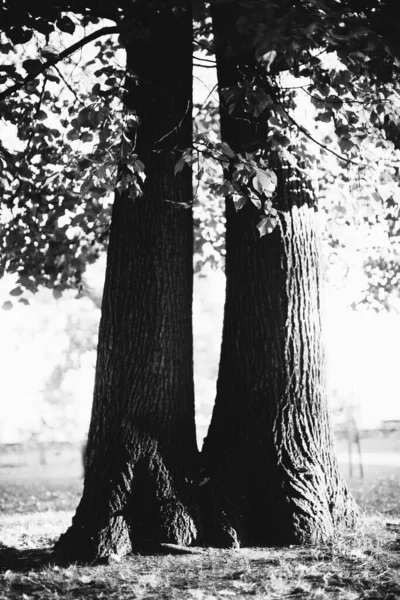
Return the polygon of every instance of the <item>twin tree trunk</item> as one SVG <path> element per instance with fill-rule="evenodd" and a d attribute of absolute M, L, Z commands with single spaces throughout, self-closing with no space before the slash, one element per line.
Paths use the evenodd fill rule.
<path fill-rule="evenodd" d="M 192 183 L 190 169 L 186 167 L 175 177 L 174 166 L 181 155 L 179 151 L 192 145 L 192 18 L 188 3 L 184 10 L 175 13 L 167 7 L 158 11 L 145 3 L 140 18 L 150 33 L 145 39 L 136 39 L 127 44 L 127 71 L 130 75 L 126 102 L 140 119 L 135 151 L 146 165 L 146 178 L 142 197 L 132 200 L 126 192 L 116 193 L 112 216 L 99 337 L 94 397 L 88 444 L 83 495 L 70 528 L 57 542 L 56 551 L 62 560 L 91 561 L 114 554 L 123 554 L 132 549 L 154 549 L 157 543 L 191 544 L 197 535 L 192 479 L 197 470 L 198 456 L 195 431 L 192 344 Z"/>
<path fill-rule="evenodd" d="M 352 523 L 355 506 L 340 475 L 334 454 L 326 403 L 320 317 L 320 268 L 313 199 L 299 177 L 274 161 L 279 180 L 276 204 L 281 212 L 280 224 L 273 233 L 260 239 L 256 229 L 257 210 L 249 204 L 236 213 L 231 200 L 227 200 L 226 276 L 227 282 L 222 349 L 214 413 L 202 455 L 202 486 L 196 485 L 199 462 L 195 433 L 192 349 L 192 217 L 191 213 L 192 183 L 189 168 L 173 176 L 180 149 L 191 147 L 192 132 L 191 115 L 192 78 L 191 59 L 192 27 L 189 1 L 184 10 L 145 8 L 140 16 L 150 33 L 147 39 L 136 39 L 127 44 L 129 83 L 127 102 L 140 118 L 136 151 L 147 167 L 143 198 L 133 200 L 117 191 L 113 210 L 99 340 L 93 408 L 87 448 L 87 464 L 83 495 L 71 527 L 55 546 L 61 560 L 89 561 L 134 550 L 152 550 L 162 543 L 192 544 L 196 542 L 218 546 L 287 544 L 326 539 L 340 522 Z M 240 55 L 226 52 L 226 38 L 232 18 L 222 5 L 214 8 L 219 88 L 236 86 L 253 62 L 239 66 Z M 258 143 L 260 126 L 227 111 L 221 98 L 221 124 L 223 139 L 239 152 Z"/>
<path fill-rule="evenodd" d="M 280 214 L 280 221 L 273 233 L 260 237 L 256 228 L 258 211 L 250 202 L 237 212 L 229 198 L 226 205 L 226 297 L 221 355 L 215 407 L 202 454 L 204 481 L 202 488 L 205 520 L 205 542 L 211 545 L 260 545 L 301 543 L 327 539 L 339 524 L 352 524 L 356 513 L 355 505 L 339 472 L 334 450 L 328 414 L 325 385 L 324 352 L 321 337 L 320 287 L 321 271 L 314 199 L 300 173 L 283 166 L 277 157 L 270 155 L 270 166 L 278 176 L 278 187 L 274 203 Z M 213 20 L 219 89 L 236 87 L 245 77 L 256 76 L 256 65 L 251 52 L 241 54 L 235 49 L 233 32 L 236 25 L 232 9 L 220 5 L 213 8 Z M 223 92 L 220 96 L 222 139 L 236 151 L 244 153 L 248 148 L 264 148 L 258 140 L 266 135 L 268 118 L 253 119 L 239 108 L 231 114 L 224 102 Z"/>

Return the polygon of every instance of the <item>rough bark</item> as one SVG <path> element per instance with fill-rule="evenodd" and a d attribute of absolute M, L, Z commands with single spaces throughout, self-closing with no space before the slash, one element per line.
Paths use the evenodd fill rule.
<path fill-rule="evenodd" d="M 271 155 L 270 160 L 279 180 L 275 204 L 280 212 L 279 226 L 272 233 L 260 238 L 256 228 L 257 210 L 249 203 L 237 213 L 230 198 L 226 207 L 226 299 L 221 354 L 216 401 L 209 431 L 203 449 L 203 497 L 205 522 L 204 543 L 220 546 L 292 544 L 328 539 L 340 523 L 352 524 L 355 514 L 355 505 L 339 472 L 334 452 L 326 398 L 320 303 L 321 269 L 314 198 L 299 172 L 283 166 L 277 157 Z M 221 5 L 213 9 L 219 89 L 235 86 L 245 77 L 255 73 L 255 62 L 250 53 L 239 53 L 228 30 L 234 31 L 235 17 Z M 241 152 L 250 147 L 260 147 L 260 140 L 267 130 L 265 116 L 255 120 L 237 110 L 230 114 L 221 95 L 221 137 L 236 151 Z"/>
<path fill-rule="evenodd" d="M 178 150 L 191 146 L 191 99 L 192 95 L 191 56 L 192 27 L 189 3 L 177 14 L 167 7 L 159 10 L 149 8 L 144 4 L 140 17 L 150 34 L 127 43 L 127 69 L 132 75 L 126 97 L 127 104 L 140 118 L 135 151 L 146 165 L 146 178 L 143 197 L 132 200 L 126 192 L 116 193 L 112 216 L 99 338 L 94 397 L 88 443 L 83 495 L 70 528 L 59 540 L 56 547 L 60 560 L 92 561 L 111 555 L 154 548 L 163 543 L 190 544 L 197 537 L 195 500 L 192 493 L 192 475 L 198 462 L 195 432 L 192 348 L 192 251 L 191 174 L 188 167 L 174 177 L 174 167 L 180 155 Z"/>

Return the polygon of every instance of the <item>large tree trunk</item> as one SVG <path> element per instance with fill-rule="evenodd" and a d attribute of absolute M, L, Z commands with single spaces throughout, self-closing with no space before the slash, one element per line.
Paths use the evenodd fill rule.
<path fill-rule="evenodd" d="M 260 237 L 256 228 L 258 210 L 249 203 L 237 213 L 230 198 L 226 206 L 226 298 L 221 355 L 215 406 L 209 431 L 203 449 L 203 496 L 205 520 L 205 542 L 216 546 L 290 544 L 326 540 L 340 523 L 352 523 L 355 513 L 355 505 L 339 472 L 333 446 L 325 387 L 324 353 L 321 334 L 320 297 L 321 269 L 314 200 L 309 188 L 295 170 L 283 167 L 278 158 L 270 156 L 271 166 L 279 176 L 275 206 L 281 211 L 279 223 L 273 233 Z M 240 53 L 229 35 L 234 29 L 235 20 L 223 6 L 215 6 L 213 16 L 219 89 L 236 86 L 246 74 L 257 73 L 251 53 Z M 267 118 L 255 120 L 243 113 L 240 105 L 232 114 L 228 111 L 221 93 L 221 137 L 237 152 L 260 145 L 258 141 L 266 131 Z"/>
<path fill-rule="evenodd" d="M 132 75 L 126 101 L 140 118 L 135 152 L 146 165 L 146 178 L 143 197 L 132 200 L 126 192 L 116 194 L 112 217 L 99 338 L 94 397 L 88 442 L 86 471 L 83 495 L 70 528 L 59 540 L 56 549 L 62 559 L 87 561 L 135 550 L 150 549 L 161 543 L 191 544 L 196 538 L 196 510 L 192 490 L 192 479 L 198 457 L 195 433 L 192 348 L 192 181 L 189 167 L 174 177 L 174 167 L 181 154 L 175 150 L 190 147 L 192 134 L 191 115 L 192 88 L 191 59 L 192 27 L 188 2 L 183 11 L 173 12 L 168 6 L 160 10 L 145 8 L 140 16 L 149 34 L 143 30 L 132 32 L 140 38 L 127 44 L 127 67 Z"/>

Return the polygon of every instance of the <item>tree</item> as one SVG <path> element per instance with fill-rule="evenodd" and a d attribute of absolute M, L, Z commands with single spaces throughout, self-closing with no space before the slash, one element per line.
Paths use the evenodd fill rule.
<path fill-rule="evenodd" d="M 221 356 L 215 405 L 209 432 L 202 451 L 205 482 L 202 489 L 206 505 L 206 540 L 213 545 L 260 545 L 300 543 L 327 539 L 341 523 L 352 524 L 356 513 L 355 505 L 340 474 L 334 453 L 328 414 L 324 375 L 324 353 L 321 335 L 320 297 L 321 269 L 318 237 L 315 221 L 315 197 L 301 169 L 289 166 L 265 145 L 269 132 L 266 106 L 252 113 L 245 110 L 245 87 L 260 99 L 273 97 L 274 90 L 263 81 L 252 51 L 238 47 L 236 26 L 239 13 L 232 10 L 228 13 L 225 6 L 214 6 L 212 10 L 220 97 L 222 138 L 235 155 L 244 156 L 255 165 L 251 152 L 259 157 L 259 165 L 267 162 L 277 175 L 277 191 L 271 201 L 276 179 L 271 171 L 257 170 L 250 184 L 235 164 L 228 173 L 232 188 L 226 204 L 226 298 Z M 250 198 L 241 208 L 240 184 L 245 180 Z M 232 100 L 233 90 L 243 90 L 243 98 Z M 257 222 L 262 207 L 266 214 Z"/>
<path fill-rule="evenodd" d="M 192 185 L 189 167 L 177 172 L 176 163 L 191 143 L 192 74 L 191 69 L 192 22 L 190 2 L 126 6 L 123 13 L 113 6 L 108 14 L 116 20 L 119 28 L 108 28 L 106 33 L 118 31 L 128 58 L 123 82 L 117 80 L 121 72 L 109 64 L 108 48 L 103 44 L 98 53 L 104 66 L 96 74 L 107 76 L 105 91 L 97 82 L 88 98 L 80 95 L 64 122 L 67 140 L 90 142 L 97 136 L 98 142 L 89 156 L 75 156 L 73 147 L 47 143 L 58 133 L 34 124 L 24 151 L 14 154 L 2 149 L 10 181 L 18 180 L 7 202 L 11 209 L 19 200 L 24 208 L 6 222 L 7 235 L 17 230 L 22 212 L 26 227 L 13 245 L 5 235 L 8 251 L 8 267 L 18 272 L 20 285 L 12 292 L 18 298 L 25 288 L 39 284 L 58 285 L 59 291 L 73 282 L 73 272 L 81 272 L 85 265 L 76 263 L 77 248 L 83 244 L 81 236 L 69 243 L 68 224 L 60 229 L 59 220 L 67 212 L 83 204 L 72 224 L 81 226 L 89 238 L 93 233 L 92 207 L 107 190 L 103 182 L 116 187 L 111 219 L 105 287 L 103 296 L 93 408 L 88 442 L 84 493 L 70 529 L 56 544 L 59 559 L 89 561 L 134 549 L 144 549 L 163 542 L 190 543 L 197 537 L 195 500 L 191 489 L 198 455 L 195 433 L 192 346 Z M 34 81 L 16 110 L 29 123 L 48 105 L 53 98 L 45 90 L 47 71 L 69 52 L 52 53 L 46 64 L 30 58 L 23 63 L 28 75 L 23 79 L 14 68 L 9 70 L 16 83 L 5 90 L 4 97 Z M 27 261 L 26 245 L 37 240 L 36 231 L 42 218 L 46 242 L 35 242 L 45 255 L 49 237 L 57 260 L 45 261 L 37 270 L 37 278 L 30 280 L 35 266 Z M 70 173 L 72 193 L 48 175 L 45 162 L 63 156 L 65 151 L 71 156 L 64 170 Z M 44 21 L 47 35 L 54 25 L 73 29 L 72 19 L 44 11 L 38 19 Z M 37 15 L 29 16 L 26 24 L 22 20 L 16 30 L 10 25 L 8 34 L 30 40 L 28 26 L 37 27 Z M 117 124 L 105 106 L 123 91 L 124 111 Z M 45 146 L 51 148 L 39 169 L 31 166 L 32 153 L 43 157 Z M 109 158 L 117 165 L 117 174 L 111 180 Z M 6 115 L 13 119 L 13 101 L 8 102 Z M 42 89 L 38 91 L 37 74 L 44 73 Z M 119 144 L 110 143 L 115 132 L 123 137 Z M 31 188 L 38 190 L 32 201 L 26 200 Z M 43 218 L 35 204 L 45 205 Z M 88 259 L 94 253 L 86 245 Z"/>
<path fill-rule="evenodd" d="M 355 2 L 327 0 L 270 2 L 266 0 L 216 2 L 214 12 L 221 105 L 222 143 L 210 143 L 202 132 L 195 140 L 197 150 L 223 164 L 228 176 L 218 190 L 227 195 L 227 298 L 217 400 L 210 432 L 205 445 L 201 520 L 195 496 L 198 461 L 194 432 L 191 324 L 192 265 L 191 182 L 187 164 L 191 165 L 191 23 L 189 2 L 121 2 L 112 7 L 102 1 L 84 7 L 83 23 L 103 16 L 113 19 L 127 54 L 127 70 L 109 65 L 113 48 L 101 46 L 97 55 L 103 66 L 95 73 L 106 80 L 95 84 L 89 94 L 78 94 L 63 123 L 70 144 L 63 153 L 59 130 L 36 124 L 48 114 L 43 109 L 55 100 L 46 84 L 64 53 L 42 47 L 42 58 L 24 60 L 25 78 L 16 67 L 4 70 L 4 78 L 14 82 L 0 97 L 25 88 L 18 101 L 6 104 L 6 119 L 18 123 L 25 150 L 13 154 L 0 146 L 8 209 L 17 209 L 4 227 L 9 269 L 18 273 L 19 286 L 11 293 L 18 298 L 26 287 L 36 287 L 32 273 L 41 269 L 31 258 L 38 247 L 46 266 L 40 282 L 56 286 L 56 294 L 75 280 L 78 284 L 86 262 L 94 258 L 100 237 L 97 216 L 104 213 L 100 200 L 108 189 L 116 187 L 112 217 L 85 488 L 71 528 L 60 540 L 56 549 L 65 560 L 93 560 L 129 550 L 159 547 L 161 543 L 261 544 L 301 542 L 327 538 L 340 522 L 352 522 L 355 508 L 339 475 L 333 453 L 325 403 L 319 307 L 320 274 L 313 197 L 303 170 L 314 157 L 307 143 L 314 138 L 290 113 L 296 98 L 280 78 L 283 73 L 310 78 L 306 87 L 316 105 L 318 121 L 335 123 L 336 145 L 331 149 L 322 141 L 318 147 L 350 165 L 359 149 L 361 132 L 352 110 L 343 102 L 373 81 L 374 93 L 381 93 L 382 83 L 377 76 L 378 57 L 384 56 L 386 79 L 396 73 L 396 61 L 382 50 L 382 39 L 372 35 L 376 14 Z M 15 3 L 6 2 L 6 33 L 15 44 L 24 43 L 35 27 L 48 37 L 55 27 L 71 32 L 75 23 L 61 11 L 82 9 L 73 0 L 48 7 L 40 2 L 26 15 L 16 15 Z M 348 69 L 332 73 L 317 53 L 336 50 Z M 59 226 L 61 217 L 81 205 L 70 223 L 83 229 L 84 236 L 70 239 L 67 225 Z M 63 158 L 72 191 L 45 166 Z M 197 46 L 209 48 L 207 20 L 196 30 Z M 96 142 L 93 151 L 80 155 L 72 146 L 75 141 Z M 117 116 L 112 101 L 123 96 L 125 108 Z M 122 144 L 108 143 L 122 135 Z M 372 95 L 361 102 L 374 103 Z M 1 48 L 10 52 L 8 41 Z"/>
<path fill-rule="evenodd" d="M 130 39 L 126 44 L 129 81 L 126 103 L 140 121 L 138 128 L 130 131 L 130 137 L 137 136 L 135 150 L 147 165 L 142 197 L 131 199 L 129 190 L 117 191 L 113 209 L 99 340 L 93 409 L 88 441 L 86 474 L 83 495 L 71 528 L 58 542 L 57 551 L 64 557 L 89 560 L 161 542 L 190 544 L 197 536 L 192 481 L 197 459 L 197 448 L 195 439 L 191 312 L 192 292 L 192 235 L 190 170 L 186 169 L 175 176 L 173 171 L 181 149 L 191 145 L 191 17 L 189 4 L 185 3 L 178 15 L 168 7 L 159 11 L 143 7 L 142 22 L 148 32 L 146 39 Z"/>

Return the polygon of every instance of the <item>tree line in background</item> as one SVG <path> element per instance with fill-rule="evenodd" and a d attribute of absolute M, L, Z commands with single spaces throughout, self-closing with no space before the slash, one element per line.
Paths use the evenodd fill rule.
<path fill-rule="evenodd" d="M 60 538 L 55 550 L 63 561 L 90 561 L 130 551 L 158 550 L 163 544 L 230 546 L 304 543 L 328 539 L 339 526 L 353 524 L 358 511 L 337 469 L 327 411 L 320 309 L 321 262 L 312 174 L 322 159 L 340 172 L 343 190 L 355 176 L 372 196 L 357 219 L 388 219 L 393 239 L 398 231 L 393 216 L 397 212 L 398 82 L 400 50 L 397 44 L 395 2 L 381 0 L 314 1 L 216 0 L 209 5 L 188 0 L 85 3 L 59 0 L 50 6 L 40 1 L 23 14 L 19 3 L 5 1 L 0 12 L 2 55 L 8 59 L 0 67 L 1 117 L 19 140 L 15 148 L 2 141 L 0 148 L 3 224 L 4 269 L 17 274 L 18 282 L 10 295 L 26 304 L 25 290 L 35 291 L 38 285 L 53 286 L 55 298 L 70 286 L 82 287 L 82 273 L 107 243 L 108 253 L 99 336 L 95 385 L 83 495 L 69 530 Z M 226 197 L 226 299 L 216 400 L 210 429 L 200 454 L 195 437 L 192 338 L 193 234 L 193 169 L 200 186 L 206 180 L 210 195 Z M 219 107 L 200 106 L 195 133 L 192 124 L 192 45 L 198 62 L 217 66 Z M 312 100 L 315 123 L 327 127 L 322 138 L 298 121 L 299 89 Z M 77 51 L 96 83 L 88 90 L 78 75 Z M 86 36 L 68 47 L 57 45 L 78 28 L 87 28 Z M 212 181 L 217 164 L 223 171 L 223 181 Z M 396 258 L 391 257 L 393 282 L 397 278 Z M 203 208 L 216 221 L 212 203 Z M 388 158 L 377 162 L 375 148 Z M 126 64 L 120 64 L 121 48 L 126 54 Z M 95 48 L 85 60 L 89 42 Z M 112 210 L 107 198 L 114 191 Z"/>

